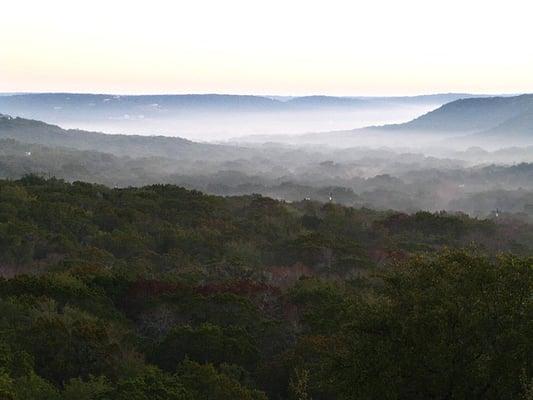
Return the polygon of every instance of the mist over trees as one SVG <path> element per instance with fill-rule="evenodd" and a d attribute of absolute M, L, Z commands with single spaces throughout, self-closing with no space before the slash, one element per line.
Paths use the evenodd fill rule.
<path fill-rule="evenodd" d="M 339 148 L 306 144 L 260 143 L 221 144 L 199 143 L 180 138 L 113 135 L 65 129 L 38 121 L 5 116 L 0 118 L 0 135 L 3 139 L 0 156 L 0 177 L 19 178 L 29 173 L 58 177 L 71 181 L 80 180 L 122 187 L 161 183 L 170 183 L 218 195 L 239 195 L 255 193 L 289 201 L 308 199 L 319 201 L 333 201 L 343 205 L 414 212 L 419 210 L 436 211 L 444 210 L 465 212 L 475 216 L 489 216 L 498 210 L 502 213 L 518 213 L 529 219 L 533 208 L 532 179 L 533 146 L 507 147 L 488 151 L 476 146 L 460 149 L 431 147 L 416 149 L 405 147 L 355 147 Z M 400 127 L 390 126 L 391 134 L 396 134 Z M 487 101 L 491 104 L 492 99 L 470 99 L 475 102 Z M 505 115 L 498 114 L 500 119 L 508 118 L 510 111 Z M 512 99 L 504 98 L 504 105 Z M 434 118 L 429 115 L 420 118 Z"/>

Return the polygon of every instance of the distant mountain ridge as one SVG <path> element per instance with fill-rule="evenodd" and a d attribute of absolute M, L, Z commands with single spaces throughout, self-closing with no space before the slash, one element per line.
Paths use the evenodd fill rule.
<path fill-rule="evenodd" d="M 461 99 L 445 104 L 437 109 L 421 116 L 409 122 L 395 125 L 389 125 L 372 128 L 379 129 L 391 129 L 425 131 L 440 132 L 459 132 L 470 133 L 490 129 L 503 124 L 518 117 L 533 114 L 533 94 L 518 95 L 520 96 L 505 97 L 471 98 L 465 99 Z"/>
<path fill-rule="evenodd" d="M 408 104 L 416 104 L 420 102 L 434 102 L 440 104 L 461 98 L 477 96 L 469 94 L 444 94 L 413 96 L 383 97 L 345 96 L 347 97 L 316 95 L 312 96 L 286 97 L 245 95 L 207 94 L 160 95 L 122 95 L 100 94 L 52 93 L 31 93 L 27 94 L 7 94 L 0 97 L 0 111 L 12 115 L 36 118 L 43 118 L 38 113 L 66 114 L 68 112 L 87 112 L 95 114 L 106 113 L 144 113 L 148 115 L 155 113 L 171 113 L 190 110 L 205 111 L 289 111 L 301 108 L 332 107 L 361 107 L 383 103 Z"/>
<path fill-rule="evenodd" d="M 514 96 L 475 97 L 455 100 L 439 107 L 410 121 L 403 123 L 327 132 L 318 132 L 295 136 L 285 139 L 289 143 L 331 144 L 337 147 L 348 147 L 356 145 L 395 145 L 406 146 L 422 144 L 423 146 L 430 145 L 473 146 L 486 145 L 491 148 L 498 147 L 498 141 L 503 147 L 533 145 L 533 93 Z M 446 142 L 440 142 L 443 138 Z"/>
<path fill-rule="evenodd" d="M 382 124 L 406 121 L 436 108 L 449 101 L 476 95 L 450 93 L 446 94 L 395 97 L 333 96 L 316 95 L 306 96 L 275 96 L 208 94 L 152 95 L 130 95 L 63 93 L 29 93 L 0 96 L 0 113 L 42 121 L 68 128 L 111 133 L 148 135 L 157 134 L 168 136 L 186 137 L 193 140 L 222 140 L 234 137 L 261 134 L 299 134 L 358 128 L 374 124 Z"/>
<path fill-rule="evenodd" d="M 482 96 L 457 93 L 396 97 L 339 97 L 322 95 L 278 98 L 265 96 L 208 94 L 123 96 L 98 94 L 42 93 L 38 94 L 19 94 L 0 97 L 0 112 L 13 115 L 43 115 L 36 119 L 58 121 L 80 118 L 111 121 L 115 118 L 132 122 L 123 129 L 135 128 L 142 119 L 164 121 L 168 117 L 185 119 L 195 113 L 199 113 L 200 120 L 211 121 L 209 112 L 235 112 L 238 118 L 248 112 L 273 112 L 274 117 L 281 113 L 305 110 L 326 110 L 323 114 L 333 119 L 338 115 L 333 110 L 356 110 L 371 107 L 378 111 L 383 104 L 415 105 L 420 102 L 434 102 L 451 101 L 406 123 L 376 126 L 351 130 L 319 130 L 315 133 L 287 137 L 285 141 L 291 143 L 331 144 L 337 146 L 342 140 L 349 146 L 370 144 L 387 145 L 389 140 L 391 145 L 405 145 L 430 142 L 433 134 L 449 137 L 465 136 L 474 146 L 483 137 L 492 142 L 504 136 L 514 139 L 509 145 L 533 144 L 533 94 L 510 96 Z M 71 134 L 67 140 L 75 144 L 77 149 L 105 151 L 101 148 L 103 141 L 110 144 L 114 154 L 125 155 L 131 153 L 136 156 L 156 154 L 171 157 L 181 157 L 187 142 L 174 141 L 164 136 L 149 139 L 136 136 L 127 140 L 119 136 L 108 136 L 104 141 L 94 138 L 95 132 L 84 132 L 83 139 L 74 140 L 72 134 L 75 130 L 70 130 Z M 222 118 L 211 122 L 230 132 L 233 126 L 227 125 L 227 121 Z M 394 142 L 399 133 L 410 135 L 410 143 L 400 139 Z M 55 129 L 56 135 L 58 127 L 40 125 L 39 130 L 48 132 Z M 265 136 L 270 141 L 283 142 L 283 136 Z M 56 138 L 54 143 L 40 143 L 50 145 L 69 145 Z M 54 122 L 62 125 L 76 127 L 76 123 Z M 97 126 L 96 130 L 107 131 L 106 127 Z M 223 151 L 233 151 L 233 147 L 229 146 Z M 38 122 L 34 121 L 33 129 L 37 129 Z M 186 136 L 178 130 L 176 136 Z M 155 147 L 159 146 L 157 151 L 152 151 Z"/>

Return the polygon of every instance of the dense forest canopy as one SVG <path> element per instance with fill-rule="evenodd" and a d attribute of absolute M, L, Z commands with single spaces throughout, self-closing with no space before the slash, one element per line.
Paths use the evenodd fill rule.
<path fill-rule="evenodd" d="M 475 219 L 462 214 L 382 212 L 311 201 L 287 203 L 260 196 L 216 197 L 170 185 L 110 189 L 106 186 L 28 176 L 16 181 L 0 180 L 0 308 L 0 394 L 4 399 L 506 399 L 532 398 L 533 272 L 531 225 L 513 218 Z"/>

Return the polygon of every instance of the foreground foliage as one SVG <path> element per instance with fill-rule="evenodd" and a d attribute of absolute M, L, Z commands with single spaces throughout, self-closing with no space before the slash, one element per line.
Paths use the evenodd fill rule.
<path fill-rule="evenodd" d="M 0 182 L 0 239 L 2 276 L 0 280 L 0 398 L 5 399 L 506 399 L 521 399 L 531 395 L 533 372 L 533 265 L 528 239 L 532 229 L 527 225 L 488 222 L 459 215 L 419 213 L 414 215 L 383 213 L 308 202 L 287 204 L 256 196 L 223 199 L 168 186 L 113 190 L 100 186 L 28 177 L 16 182 Z M 498 255 L 500 249 L 520 255 Z"/>

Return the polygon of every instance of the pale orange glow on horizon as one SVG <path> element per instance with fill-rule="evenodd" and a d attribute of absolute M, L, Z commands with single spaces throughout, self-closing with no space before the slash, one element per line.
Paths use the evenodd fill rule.
<path fill-rule="evenodd" d="M 101 92 L 122 94 L 159 93 L 227 93 L 296 95 L 317 94 L 346 95 L 404 95 L 443 92 L 502 93 L 533 92 L 533 48 L 530 43 L 533 27 L 530 22 L 533 6 L 525 1 L 451 1 L 439 3 L 418 0 L 398 1 L 280 1 L 260 2 L 237 0 L 223 2 L 202 0 L 193 2 L 156 0 L 150 1 L 39 1 L 23 0 L 2 5 L 3 22 L 0 26 L 0 92 Z"/>

